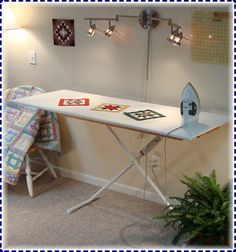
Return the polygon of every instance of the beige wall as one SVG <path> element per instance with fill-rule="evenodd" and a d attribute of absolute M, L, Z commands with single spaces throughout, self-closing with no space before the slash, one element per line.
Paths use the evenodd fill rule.
<path fill-rule="evenodd" d="M 17 5 L 11 5 L 24 29 L 16 31 L 8 31 L 4 33 L 5 64 L 5 88 L 21 84 L 33 84 L 41 87 L 48 91 L 63 89 L 69 89 L 126 98 L 142 100 L 144 92 L 146 58 L 147 32 L 141 28 L 136 20 L 130 19 L 123 19 L 116 25 L 121 34 L 107 38 L 98 33 L 93 39 L 86 36 L 88 22 L 84 21 L 84 17 L 112 17 L 116 14 L 138 15 L 144 7 L 134 5 L 130 7 L 112 6 L 89 7 L 78 5 L 72 7 L 61 5 Z M 184 41 L 182 46 L 178 48 L 171 45 L 166 41 L 169 31 L 168 26 L 163 22 L 152 32 L 151 39 L 150 64 L 150 74 L 148 94 L 148 101 L 178 106 L 181 92 L 185 84 L 189 81 L 193 84 L 199 93 L 203 110 L 225 112 L 229 111 L 231 82 L 228 66 L 195 63 L 190 60 L 190 41 Z M 62 118 L 62 139 L 63 151 L 59 162 L 62 167 L 104 179 L 108 179 L 127 163 L 127 159 L 115 144 L 104 126 L 73 119 Z M 224 126 L 216 131 L 191 142 L 167 140 L 167 167 L 168 191 L 170 195 L 182 195 L 185 189 L 178 181 L 184 174 L 192 175 L 197 170 L 207 175 L 215 167 L 220 182 L 224 183 L 228 180 L 231 169 L 231 144 L 228 126 Z M 75 20 L 75 47 L 57 47 L 52 44 L 52 18 L 66 18 Z M 191 14 L 195 7 L 189 4 L 183 7 L 167 6 L 151 5 L 163 17 L 170 17 L 177 23 L 183 26 L 186 36 L 190 34 Z M 145 135 L 142 141 L 139 133 L 126 130 L 116 129 L 134 154 L 151 136 Z M 133 170 L 119 180 L 119 183 L 143 189 L 144 183 L 137 172 Z M 35 50 L 37 54 L 37 66 L 28 64 L 28 50 Z M 161 165 L 164 166 L 164 141 L 153 151 L 161 156 Z M 164 168 L 156 172 L 160 185 L 165 186 Z M 106 23 L 100 21 L 100 27 L 106 29 Z M 210 9 L 217 10 L 217 6 L 213 5 Z"/>

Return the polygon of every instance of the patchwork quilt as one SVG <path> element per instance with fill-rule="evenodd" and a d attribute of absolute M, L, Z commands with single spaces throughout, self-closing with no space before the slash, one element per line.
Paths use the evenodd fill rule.
<path fill-rule="evenodd" d="M 39 88 L 31 86 L 19 86 L 19 87 L 6 90 L 4 93 L 5 102 L 4 103 L 4 155 L 3 170 L 5 183 L 6 182 L 13 185 L 17 184 L 20 175 L 24 170 L 24 162 L 25 156 L 32 144 L 41 148 L 53 151 L 60 152 L 61 149 L 59 127 L 56 114 L 51 112 L 39 110 L 39 109 L 27 106 L 20 105 L 12 103 L 11 101 L 17 98 L 39 94 L 45 92 L 45 91 Z"/>

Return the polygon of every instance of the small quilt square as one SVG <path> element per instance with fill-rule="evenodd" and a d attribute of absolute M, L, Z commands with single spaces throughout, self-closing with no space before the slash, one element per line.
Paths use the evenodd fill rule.
<path fill-rule="evenodd" d="M 59 106 L 89 106 L 89 99 L 87 98 L 81 98 L 79 99 L 60 99 L 59 104 Z"/>
<path fill-rule="evenodd" d="M 14 171 L 18 169 L 19 169 L 20 166 L 23 160 L 22 157 L 13 152 L 10 151 L 6 154 L 8 154 L 6 157 L 5 163 L 7 166 L 8 167 L 9 167 Z"/>
<path fill-rule="evenodd" d="M 42 142 L 51 140 L 55 140 L 54 138 L 55 130 L 51 124 L 49 123 L 43 123 L 45 124 L 40 127 L 40 131 L 38 132 L 37 137 L 39 138 L 38 142 L 42 143 Z"/>
<path fill-rule="evenodd" d="M 28 125 L 27 124 L 24 130 L 25 134 L 27 132 L 29 134 L 33 134 L 34 136 L 37 132 L 39 128 L 39 118 L 35 117 L 34 118 L 34 119 L 29 122 Z"/>
<path fill-rule="evenodd" d="M 23 112 L 19 118 L 15 121 L 14 125 L 19 127 L 24 128 L 30 121 L 31 120 L 34 118 L 31 113 L 25 112 Z"/>
<path fill-rule="evenodd" d="M 19 110 L 18 110 L 13 107 L 8 107 L 10 106 L 6 107 L 6 109 L 5 114 L 6 118 L 5 120 L 10 123 L 11 123 L 17 120 L 18 117 L 20 117 L 20 113 L 21 114 Z"/>
<path fill-rule="evenodd" d="M 29 148 L 29 142 L 33 142 L 34 138 L 29 134 L 25 132 L 23 132 L 22 136 L 24 137 L 20 137 L 16 143 L 14 143 L 14 149 L 18 149 L 18 150 L 27 152 Z"/>
<path fill-rule="evenodd" d="M 98 106 L 94 108 L 92 108 L 92 110 L 97 111 L 115 112 L 120 112 L 129 107 L 128 105 L 111 104 L 109 104 L 111 103 L 103 103 Z"/>
<path fill-rule="evenodd" d="M 147 109 L 148 110 L 142 110 L 130 112 L 124 112 L 125 115 L 129 117 L 138 121 L 142 121 L 144 120 L 160 118 L 165 117 L 165 116 L 155 111 Z"/>
<path fill-rule="evenodd" d="M 54 45 L 61 46 L 75 46 L 75 42 L 74 25 L 74 20 L 68 19 L 52 19 L 53 27 L 53 37 Z"/>
<path fill-rule="evenodd" d="M 11 128 L 7 128 L 6 127 L 4 136 L 5 144 L 9 145 L 13 143 L 16 138 L 18 134 L 19 133 L 15 130 Z"/>

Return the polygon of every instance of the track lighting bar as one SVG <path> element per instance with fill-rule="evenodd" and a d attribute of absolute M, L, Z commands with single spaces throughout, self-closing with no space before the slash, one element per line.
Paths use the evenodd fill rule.
<path fill-rule="evenodd" d="M 140 16 L 124 15 L 116 15 L 116 17 L 119 21 L 119 18 L 139 18 Z"/>
<path fill-rule="evenodd" d="M 115 18 L 84 18 L 84 20 L 100 21 L 104 21 L 102 20 L 106 21 L 106 20 L 110 21 L 114 21 L 118 22 L 120 18 L 139 18 L 140 16 L 124 15 L 116 15 Z"/>
<path fill-rule="evenodd" d="M 84 20 L 98 21 L 104 21 L 102 20 L 107 21 L 105 20 L 112 21 L 120 21 L 115 18 L 84 18 Z"/>

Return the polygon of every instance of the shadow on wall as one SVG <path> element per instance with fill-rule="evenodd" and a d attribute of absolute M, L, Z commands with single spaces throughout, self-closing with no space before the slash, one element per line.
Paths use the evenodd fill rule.
<path fill-rule="evenodd" d="M 75 144 L 74 144 L 72 135 L 68 126 L 68 125 L 67 121 L 65 117 L 59 114 L 57 114 L 60 128 L 61 144 L 61 151 L 62 155 L 66 155 L 68 153 L 72 150 L 76 148 Z"/>
<path fill-rule="evenodd" d="M 73 141 L 68 125 L 64 116 L 57 114 L 60 131 L 61 143 L 61 154 L 58 155 L 57 153 L 49 151 L 46 151 L 46 154 L 50 161 L 57 166 L 61 167 L 60 166 L 60 157 L 65 154 L 76 148 Z"/>
<path fill-rule="evenodd" d="M 178 193 L 185 190 L 184 186 L 177 180 L 184 178 L 183 175 L 194 176 L 195 172 L 199 172 L 205 175 L 209 175 L 213 169 L 216 169 L 216 174 L 221 185 L 226 184 L 231 178 L 232 169 L 231 164 L 231 159 L 230 146 L 231 142 L 230 131 L 230 125 L 225 125 L 217 130 L 192 141 L 193 142 L 170 140 L 167 144 L 167 162 L 168 184 L 175 183 L 175 190 L 177 187 L 177 194 L 182 195 Z M 170 194 L 171 196 L 176 195 L 176 193 L 171 187 Z"/>

